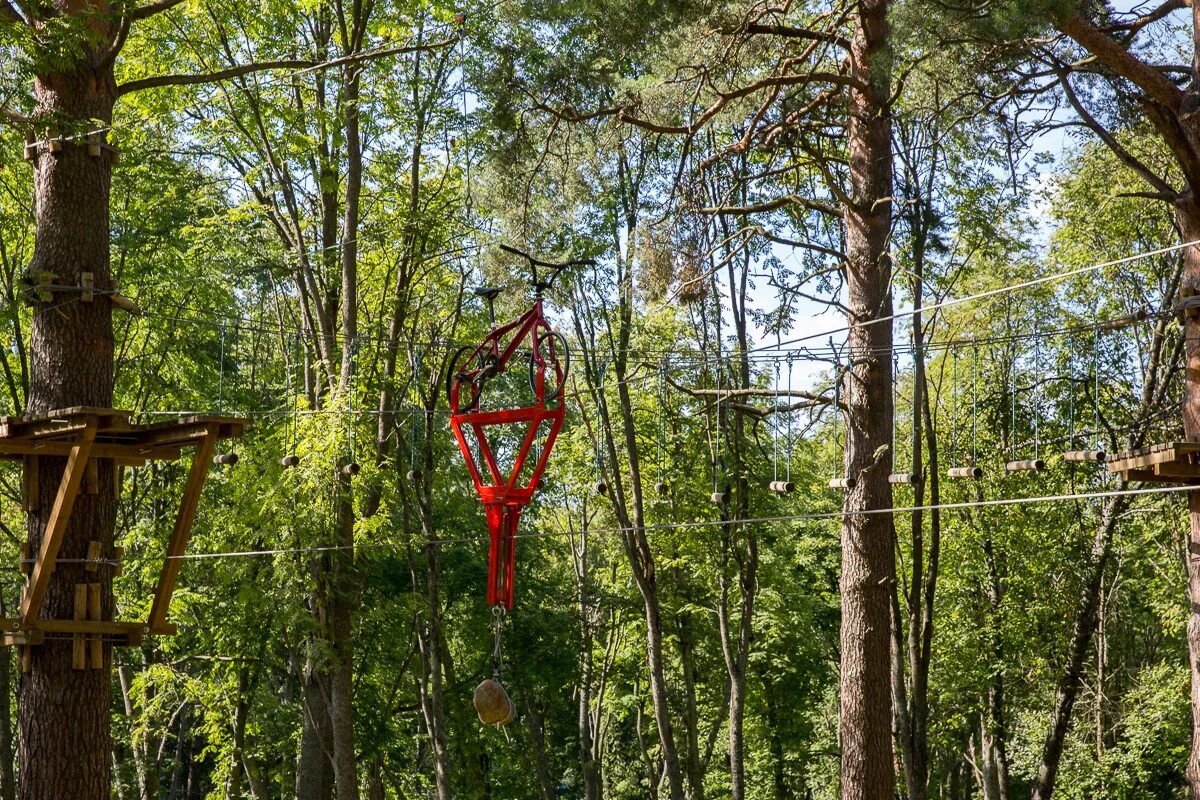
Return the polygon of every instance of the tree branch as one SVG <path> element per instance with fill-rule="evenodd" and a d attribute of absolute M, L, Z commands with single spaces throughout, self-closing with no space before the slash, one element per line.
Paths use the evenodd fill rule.
<path fill-rule="evenodd" d="M 1130 81 L 1158 103 L 1178 113 L 1185 94 L 1171 81 L 1155 69 L 1139 59 L 1089 21 L 1078 15 L 1058 19 L 1055 23 L 1060 30 L 1098 58 L 1119 76 Z"/>
<path fill-rule="evenodd" d="M 394 55 L 433 50 L 453 45 L 458 39 L 448 39 L 425 45 L 403 46 L 364 52 L 322 62 L 309 59 L 281 59 L 241 65 L 205 74 L 170 74 L 138 79 L 119 85 L 117 92 L 119 96 L 150 88 L 215 83 L 254 73 L 278 70 L 304 72 L 327 69 L 348 64 L 363 63 Z"/>
<path fill-rule="evenodd" d="M 157 0 L 157 2 L 153 2 L 135 9 L 130 12 L 129 17 L 132 20 L 140 20 L 148 18 L 154 15 L 168 10 L 182 3 L 185 0 Z"/>
<path fill-rule="evenodd" d="M 770 24 L 752 23 L 746 27 L 746 32 L 752 34 L 762 34 L 790 38 L 795 38 L 830 43 L 847 50 L 850 50 L 850 41 L 844 37 L 826 32 L 818 32 L 777 24 Z"/>
<path fill-rule="evenodd" d="M 1099 123 L 1082 104 L 1070 83 L 1068 70 L 1063 69 L 1059 74 L 1059 82 L 1069 103 L 1086 125 L 1090 129 L 1099 137 L 1115 156 L 1161 194 L 1176 194 L 1167 182 L 1125 149 L 1111 132 Z"/>
<path fill-rule="evenodd" d="M 733 215 L 745 215 L 768 212 L 795 205 L 819 212 L 838 219 L 843 216 L 843 212 L 831 205 L 799 196 L 791 194 L 761 203 L 741 206 L 714 207 L 701 209 L 705 213 L 717 213 Z"/>

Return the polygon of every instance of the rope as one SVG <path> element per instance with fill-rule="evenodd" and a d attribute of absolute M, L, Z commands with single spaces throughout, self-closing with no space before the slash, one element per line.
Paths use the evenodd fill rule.
<path fill-rule="evenodd" d="M 1005 287 L 1000 287 L 964 297 L 950 299 L 935 304 L 922 307 L 921 311 L 926 312 L 1000 295 L 1057 281 L 1099 270 L 1129 263 L 1139 260 L 1180 250 L 1191 246 L 1200 245 L 1200 240 L 1191 241 L 1117 259 L 1025 281 Z M 789 340 L 781 344 L 792 344 L 817 339 L 825 338 L 834 334 L 843 333 L 904 317 L 912 317 L 914 310 L 907 310 L 842 327 Z M 751 350 L 756 351 L 771 349 L 772 345 L 767 345 Z"/>
<path fill-rule="evenodd" d="M 719 526 L 841 519 L 849 517 L 981 508 L 1014 506 L 1129 496 L 1162 495 L 1200 490 L 1194 486 L 1167 486 L 1139 489 L 1111 490 L 1080 493 L 946 503 L 876 509 L 848 510 L 769 516 L 739 520 L 714 520 L 591 529 L 588 534 L 628 533 L 641 530 L 647 532 L 710 528 Z M 313 553 L 353 549 L 397 549 L 410 546 L 412 542 L 394 543 L 371 542 L 353 545 L 329 546 L 198 553 L 188 553 L 178 556 L 153 555 L 148 557 L 160 560 L 189 560 Z M 480 537 L 422 540 L 422 544 L 475 544 L 488 542 L 488 537 Z M 515 538 L 546 539 L 565 537 L 573 535 L 570 531 L 517 533 Z"/>

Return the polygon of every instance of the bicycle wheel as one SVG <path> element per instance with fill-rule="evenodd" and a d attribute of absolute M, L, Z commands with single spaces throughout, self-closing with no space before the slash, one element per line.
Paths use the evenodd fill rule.
<path fill-rule="evenodd" d="M 477 347 L 470 345 L 464 345 L 455 352 L 450 361 L 446 379 L 446 398 L 452 409 L 454 407 L 453 394 L 453 387 L 457 383 L 459 387 L 458 402 L 458 412 L 468 411 L 474 408 L 478 403 L 483 383 L 483 365 Z"/>
<path fill-rule="evenodd" d="M 545 402 L 552 402 L 560 396 L 565 386 L 570 366 L 570 352 L 565 338 L 556 331 L 547 331 L 537 336 L 537 345 L 531 353 L 529 361 L 529 383 L 531 391 L 536 395 L 537 387 L 537 376 L 539 368 L 539 357 L 545 369 L 545 383 L 546 389 Z"/>

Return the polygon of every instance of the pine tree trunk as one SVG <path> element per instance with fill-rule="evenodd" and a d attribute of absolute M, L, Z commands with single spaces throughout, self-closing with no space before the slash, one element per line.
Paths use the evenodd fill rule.
<path fill-rule="evenodd" d="M 892 517 L 887 514 L 860 515 L 853 512 L 891 508 L 892 497 L 888 476 L 892 469 L 892 332 L 890 323 L 868 324 L 875 319 L 892 315 L 891 268 L 888 252 L 891 212 L 890 72 L 888 51 L 887 0 L 866 0 L 859 4 L 852 43 L 850 72 L 867 88 L 851 90 L 849 132 L 851 201 L 845 212 L 849 322 L 857 326 L 849 333 L 849 351 L 857 359 L 842 380 L 842 397 L 846 411 L 847 429 L 845 462 L 846 474 L 857 479 L 856 488 L 847 491 L 842 509 L 848 513 L 842 524 L 840 722 L 842 800 L 891 800 L 893 788 L 890 671 L 890 624 L 895 532 Z"/>
<path fill-rule="evenodd" d="M 108 800 L 112 765 L 110 725 L 111 645 L 104 644 L 104 669 L 73 670 L 71 641 L 49 641 L 31 649 L 31 671 L 23 675 L 19 688 L 20 798 L 35 800 L 69 797 L 73 800 Z M 36 244 L 28 271 L 51 274 L 54 285 L 77 286 L 82 272 L 91 272 L 97 287 L 110 286 L 109 220 L 110 168 L 108 157 L 91 158 L 82 143 L 67 143 L 60 154 L 42 153 L 35 162 Z M 113 399 L 113 334 L 109 302 L 69 302 L 69 297 L 57 293 L 53 301 L 36 306 L 31 333 L 29 411 L 33 413 L 74 406 L 111 407 Z M 86 46 L 67 70 L 36 77 L 37 117 L 85 132 L 111 120 L 116 93 L 111 65 Z M 65 560 L 86 558 L 89 540 L 99 540 L 107 553 L 111 553 L 115 516 L 113 491 L 79 494 L 58 557 Z M 112 619 L 114 609 L 111 573 L 86 573 L 82 564 L 65 563 L 53 572 L 40 617 L 71 619 L 75 584 L 101 581 L 103 619 Z M 32 553 L 39 549 L 65 465 L 65 458 L 43 458 L 39 475 L 40 510 L 30 513 L 27 525 Z M 99 460 L 100 486 L 110 486 L 114 476 L 112 461 Z"/>
<path fill-rule="evenodd" d="M 1187 586 L 1190 610 L 1187 632 L 1191 685 L 1192 740 L 1186 773 L 1192 800 L 1200 800 L 1200 490 L 1188 493 L 1190 517 L 1187 560 Z M 1200 320 L 1190 319 L 1185 321 L 1186 349 L 1186 385 L 1183 412 L 1184 433 L 1189 441 L 1200 441 Z M 1176 217 L 1184 242 L 1200 240 L 1200 205 L 1191 195 L 1176 203 Z M 1191 246 L 1185 250 L 1185 267 L 1182 287 L 1200 291 L 1200 249 Z"/>

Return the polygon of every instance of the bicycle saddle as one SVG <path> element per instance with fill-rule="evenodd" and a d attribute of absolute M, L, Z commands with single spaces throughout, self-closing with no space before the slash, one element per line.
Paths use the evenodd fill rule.
<path fill-rule="evenodd" d="M 473 289 L 474 296 L 482 297 L 491 300 L 500 294 L 502 290 L 501 288 L 480 286 Z"/>

